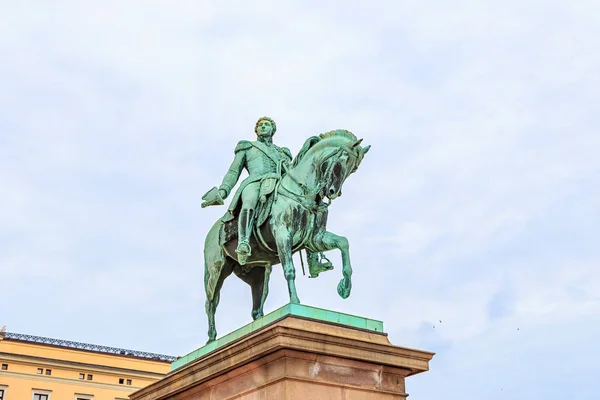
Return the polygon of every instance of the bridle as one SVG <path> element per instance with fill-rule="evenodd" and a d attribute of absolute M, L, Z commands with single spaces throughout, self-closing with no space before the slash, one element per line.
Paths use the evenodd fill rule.
<path fill-rule="evenodd" d="M 323 178 L 325 176 L 329 176 L 333 175 L 331 171 L 336 162 L 330 162 L 327 168 L 323 173 L 322 166 L 334 157 L 341 158 L 340 154 L 344 152 L 349 155 L 354 155 L 352 150 L 346 146 L 342 146 L 335 151 L 325 157 L 319 164 L 317 169 L 317 181 L 322 183 L 315 189 L 311 191 L 308 187 L 297 179 L 287 165 L 284 160 L 280 160 L 278 167 L 279 176 L 282 177 L 283 170 L 285 170 L 285 174 L 291 178 L 301 189 L 303 193 L 299 194 L 285 187 L 282 183 L 282 179 L 279 180 L 276 190 L 277 193 L 296 201 L 313 214 L 321 205 L 317 204 L 313 199 L 320 193 L 327 184 Z M 332 200 L 330 198 L 328 203 L 323 203 L 327 206 L 330 206 Z M 307 199 L 312 199 L 308 201 Z"/>

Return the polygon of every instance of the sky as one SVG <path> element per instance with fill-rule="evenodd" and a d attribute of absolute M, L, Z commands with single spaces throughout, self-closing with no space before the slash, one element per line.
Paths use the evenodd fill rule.
<path fill-rule="evenodd" d="M 255 120 L 266 114 L 278 123 L 274 142 L 296 154 L 307 137 L 333 129 L 348 129 L 372 146 L 357 172 L 346 181 L 342 196 L 331 204 L 328 229 L 349 239 L 354 272 L 352 296 L 343 301 L 335 290 L 342 273 L 339 252 L 328 253 L 336 268 L 312 280 L 297 272 L 298 295 L 304 304 L 381 320 L 392 344 L 436 352 L 429 371 L 406 380 L 410 399 L 596 399 L 600 386 L 597 374 L 600 355 L 600 134 L 600 2 L 588 0 L 564 1 L 299 1 L 55 1 L 1 1 L 0 49 L 0 324 L 15 332 L 180 356 L 205 344 L 207 337 L 203 281 L 203 242 L 208 229 L 225 211 L 224 207 L 200 208 L 202 194 L 221 182 L 239 140 L 252 140 Z M 225 282 L 216 316 L 220 336 L 251 321 L 250 289 L 233 276 Z M 281 267 L 274 267 L 265 312 L 273 311 L 289 301 Z"/>

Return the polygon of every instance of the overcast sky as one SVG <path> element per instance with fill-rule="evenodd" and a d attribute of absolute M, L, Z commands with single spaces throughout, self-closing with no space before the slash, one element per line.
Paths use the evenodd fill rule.
<path fill-rule="evenodd" d="M 297 268 L 298 290 L 302 303 L 382 320 L 392 344 L 437 352 L 429 372 L 407 380 L 410 399 L 597 399 L 600 346 L 600 116 L 600 3 L 596 1 L 288 1 L 93 1 L 3 1 L 0 26 L 0 321 L 9 331 L 184 356 L 206 342 L 202 248 L 207 229 L 226 211 L 223 207 L 200 208 L 202 194 L 220 182 L 230 163 L 237 140 L 254 139 L 253 124 L 263 114 L 275 119 L 278 129 L 274 142 L 297 152 L 307 137 L 335 128 L 349 129 L 373 146 L 357 172 L 346 181 L 342 196 L 331 205 L 329 229 L 349 238 L 354 270 L 353 293 L 344 301 L 335 292 L 341 273 L 339 254 L 330 253 L 336 269 L 309 281 Z M 249 286 L 233 276 L 225 284 L 216 318 L 220 336 L 251 321 Z M 282 270 L 276 267 L 265 309 L 270 312 L 289 301 Z"/>

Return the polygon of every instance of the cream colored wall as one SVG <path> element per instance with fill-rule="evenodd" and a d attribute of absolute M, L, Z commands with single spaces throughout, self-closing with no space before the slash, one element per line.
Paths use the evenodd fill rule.
<path fill-rule="evenodd" d="M 170 367 L 169 363 L 70 349 L 66 349 L 36 344 L 0 340 L 0 364 L 8 364 L 8 371 L 0 370 L 0 387 L 7 386 L 5 400 L 30 400 L 32 396 L 32 389 L 40 389 L 51 391 L 50 400 L 74 400 L 77 394 L 92 396 L 94 400 L 105 400 L 126 399 L 129 394 L 159 379 L 169 371 Z M 119 378 L 132 379 L 132 385 L 119 384 Z M 43 375 L 37 375 L 37 368 L 43 368 Z M 78 379 L 80 372 L 85 374 L 85 380 Z M 93 374 L 93 380 L 87 381 L 87 374 Z M 45 375 L 47 369 L 51 370 L 51 376 Z"/>
<path fill-rule="evenodd" d="M 91 384 L 87 385 L 74 382 L 63 382 L 51 379 L 45 380 L 38 380 L 20 376 L 11 376 L 4 373 L 7 371 L 1 371 L 0 376 L 0 384 L 8 387 L 5 394 L 5 400 L 32 400 L 33 389 L 39 389 L 47 391 L 51 391 L 49 400 L 74 400 L 77 394 L 82 394 L 91 396 L 95 400 L 114 400 L 117 398 L 127 399 L 128 395 L 137 389 L 131 386 L 113 387 L 101 387 Z"/>
<path fill-rule="evenodd" d="M 62 348 L 51 346 L 46 346 L 34 343 L 17 342 L 3 339 L 0 343 L 0 352 L 34 356 L 39 357 L 52 358 L 60 360 L 94 364 L 108 366 L 115 366 L 117 363 L 121 368 L 132 369 L 138 369 L 150 372 L 164 373 L 169 370 L 170 366 L 165 367 L 166 363 L 136 358 L 121 357 L 116 355 L 92 352 L 88 352 L 76 349 Z"/>

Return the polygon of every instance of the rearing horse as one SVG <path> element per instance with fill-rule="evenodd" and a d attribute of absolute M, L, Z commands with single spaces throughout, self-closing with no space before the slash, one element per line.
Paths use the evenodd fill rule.
<path fill-rule="evenodd" d="M 356 171 L 370 146 L 362 147 L 354 134 L 345 130 L 334 130 L 308 139 L 290 166 L 282 166 L 284 171 L 269 201 L 263 203 L 263 219 L 259 209 L 257 213 L 257 222 L 250 242 L 253 250 L 243 267 L 237 261 L 237 236 L 235 219 L 228 225 L 220 220 L 213 225 L 206 237 L 204 251 L 205 270 L 204 279 L 206 295 L 206 311 L 209 323 L 208 342 L 216 340 L 215 314 L 224 280 L 233 273 L 250 285 L 253 299 L 252 318 L 257 319 L 263 315 L 263 308 L 268 292 L 268 284 L 272 266 L 281 263 L 287 283 L 291 303 L 300 303 L 295 286 L 295 269 L 292 258 L 293 253 L 305 248 L 314 253 L 337 249 L 341 251 L 343 276 L 337 287 L 338 294 L 344 299 L 350 295 L 352 285 L 351 280 L 352 270 L 347 239 L 326 230 L 328 204 L 322 200 L 327 197 L 330 202 L 341 195 L 343 183 L 349 175 Z"/>

